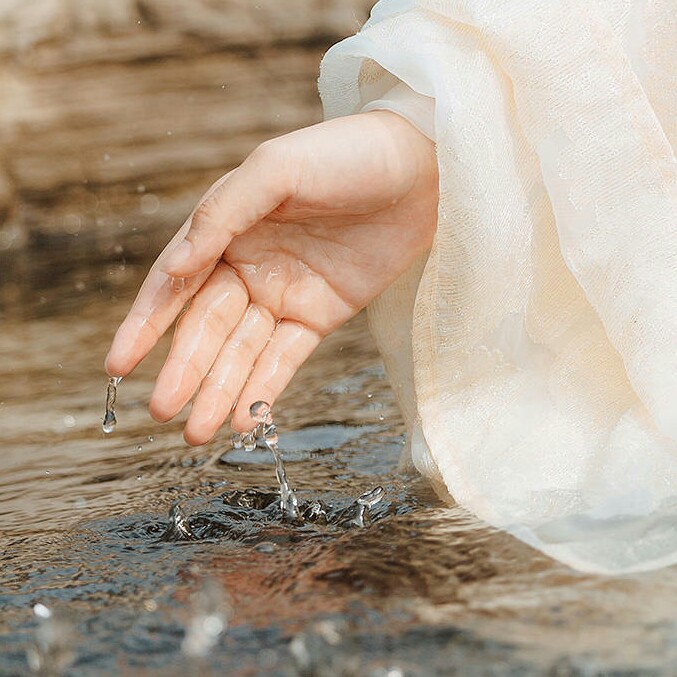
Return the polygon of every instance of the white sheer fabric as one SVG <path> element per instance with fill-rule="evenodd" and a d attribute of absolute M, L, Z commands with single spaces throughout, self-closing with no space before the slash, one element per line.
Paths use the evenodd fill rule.
<path fill-rule="evenodd" d="M 386 95 L 400 81 L 424 97 L 432 97 L 441 187 L 438 231 L 428 258 L 418 263 L 370 307 L 370 322 L 412 433 L 412 457 L 417 467 L 463 506 L 554 557 L 583 570 L 603 572 L 642 571 L 677 562 L 677 161 L 677 4 L 669 0 L 381 0 L 363 31 L 331 49 L 322 63 L 320 87 L 327 117 L 351 114 Z"/>

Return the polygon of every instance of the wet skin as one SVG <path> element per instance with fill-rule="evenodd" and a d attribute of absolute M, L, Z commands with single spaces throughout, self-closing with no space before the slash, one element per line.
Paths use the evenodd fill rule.
<path fill-rule="evenodd" d="M 168 421 L 180 412 L 197 392 L 183 435 L 190 445 L 208 442 L 232 412 L 232 428 L 246 431 L 255 425 L 248 412 L 251 403 L 261 399 L 272 404 L 322 338 L 351 318 L 386 288 L 431 244 L 437 222 L 438 178 L 434 144 L 405 120 L 390 112 L 378 111 L 334 120 L 300 130 L 261 145 L 241 165 L 214 184 L 153 265 L 131 309 L 116 334 L 105 362 L 110 376 L 126 376 L 145 357 L 190 301 L 190 305 L 177 323 L 170 352 L 158 376 L 150 404 L 150 412 L 157 421 Z"/>

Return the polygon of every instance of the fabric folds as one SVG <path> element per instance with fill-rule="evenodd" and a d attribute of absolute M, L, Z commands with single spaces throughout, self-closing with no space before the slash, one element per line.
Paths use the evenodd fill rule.
<path fill-rule="evenodd" d="M 322 64 L 320 88 L 327 117 L 352 114 L 385 96 L 399 82 L 435 102 L 434 123 L 440 174 L 439 227 L 429 256 L 414 266 L 369 308 L 370 323 L 412 434 L 412 461 L 436 486 L 482 518 L 560 560 L 582 570 L 610 573 L 644 570 L 677 563 L 677 164 L 674 150 L 677 144 L 677 5 L 666 0 L 380 0 L 362 32 L 330 49 Z"/>

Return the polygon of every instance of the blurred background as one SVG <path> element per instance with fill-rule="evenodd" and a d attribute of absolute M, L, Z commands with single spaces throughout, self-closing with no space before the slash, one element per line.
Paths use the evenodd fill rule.
<path fill-rule="evenodd" d="M 331 44 L 356 31 L 366 19 L 372 0 L 32 0 L 1 0 L 0 13 L 0 311 L 16 313 L 25 297 L 45 292 L 45 304 L 50 304 L 50 290 L 67 288 L 81 294 L 102 280 L 113 287 L 127 283 L 135 263 L 148 263 L 182 222 L 211 181 L 239 163 L 262 140 L 320 120 L 321 112 L 316 83 L 321 56 Z"/>

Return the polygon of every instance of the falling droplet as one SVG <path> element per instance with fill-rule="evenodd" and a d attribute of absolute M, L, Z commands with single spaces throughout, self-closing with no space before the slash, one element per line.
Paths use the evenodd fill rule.
<path fill-rule="evenodd" d="M 258 423 L 272 424 L 272 414 L 270 405 L 263 401 L 258 401 L 251 405 L 249 411 L 251 418 Z"/>
<path fill-rule="evenodd" d="M 276 445 L 279 440 L 276 427 L 273 423 L 271 425 L 264 427 L 263 433 L 264 441 L 269 445 Z"/>
<path fill-rule="evenodd" d="M 185 287 L 185 278 L 179 277 L 172 277 L 171 282 L 171 287 L 174 292 L 179 293 L 183 291 Z"/>
<path fill-rule="evenodd" d="M 286 475 L 281 452 L 277 449 L 278 437 L 276 428 L 274 424 L 270 405 L 262 400 L 251 405 L 249 411 L 250 415 L 255 421 L 259 422 L 259 426 L 245 436 L 245 447 L 247 451 L 247 436 L 251 437 L 253 441 L 252 451 L 256 444 L 255 438 L 257 433 L 261 433 L 267 447 L 274 456 L 276 467 L 276 476 L 278 481 L 280 494 L 280 507 L 284 518 L 291 522 L 303 521 L 298 506 L 298 499 L 290 487 Z"/>
<path fill-rule="evenodd" d="M 102 429 L 105 434 L 109 434 L 113 432 L 116 426 L 117 422 L 115 411 L 115 407 L 117 392 L 117 388 L 123 377 L 110 377 L 107 386 L 106 395 L 105 412 L 102 425 Z"/>

